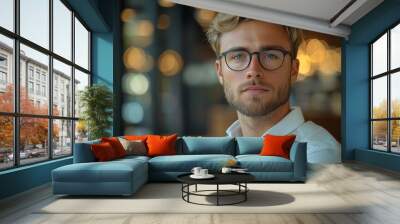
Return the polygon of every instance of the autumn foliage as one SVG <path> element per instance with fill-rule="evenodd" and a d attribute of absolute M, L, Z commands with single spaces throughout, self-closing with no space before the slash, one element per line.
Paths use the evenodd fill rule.
<path fill-rule="evenodd" d="M 374 138 L 386 139 L 387 133 L 387 121 L 375 121 L 373 127 Z M 373 108 L 373 118 L 386 118 L 388 117 L 387 106 L 387 101 L 386 100 L 382 101 L 381 101 L 379 105 Z M 396 120 L 394 120 L 391 124 L 391 130 L 392 128 L 391 135 L 392 141 L 397 141 L 400 137 L 400 122 Z M 400 117 L 400 101 L 396 99 L 391 101 L 391 105 L 392 109 L 391 113 L 391 117 L 396 117 L 396 118 Z"/>
<path fill-rule="evenodd" d="M 48 119 L 45 118 L 20 117 L 20 148 L 24 149 L 26 145 L 47 144 L 48 134 Z M 24 87 L 20 87 L 20 108 L 21 114 L 48 115 L 48 103 L 38 105 L 34 105 L 33 101 L 31 101 Z M 13 116 L 0 116 L 0 148 L 13 148 Z M 14 102 L 13 89 L 13 85 L 8 85 L 5 92 L 0 94 L 0 111 L 5 112 L 13 112 Z M 59 134 L 59 128 L 55 124 L 53 127 L 53 138 L 57 138 Z M 55 114 L 59 114 L 59 110 L 55 110 Z"/>

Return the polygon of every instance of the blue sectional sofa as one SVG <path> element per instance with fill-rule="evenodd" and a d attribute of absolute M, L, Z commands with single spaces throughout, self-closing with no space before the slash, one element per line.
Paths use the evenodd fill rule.
<path fill-rule="evenodd" d="M 226 137 L 179 137 L 176 144 L 177 155 L 152 157 L 142 156 L 128 156 L 121 159 L 104 162 L 96 162 L 90 148 L 91 144 L 99 143 L 99 141 L 93 141 L 75 144 L 75 149 L 73 159 L 75 163 L 52 170 L 52 185 L 54 194 L 83 195 L 132 195 L 146 182 L 175 181 L 178 175 L 189 172 L 194 167 L 199 166 L 208 169 L 212 172 L 217 172 L 231 159 L 235 159 L 242 168 L 247 168 L 249 172 L 255 176 L 256 181 L 265 182 L 285 181 L 290 182 L 304 182 L 306 178 L 307 162 L 306 143 L 294 142 L 290 153 L 290 160 L 280 157 L 258 155 L 263 145 L 263 137 L 240 137 L 236 138 Z"/>

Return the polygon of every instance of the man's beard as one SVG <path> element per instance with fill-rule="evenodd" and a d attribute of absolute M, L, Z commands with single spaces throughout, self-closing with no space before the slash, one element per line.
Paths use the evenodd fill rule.
<path fill-rule="evenodd" d="M 281 106 L 288 102 L 290 93 L 290 79 L 287 84 L 281 88 L 278 89 L 276 94 L 272 96 L 271 100 L 266 101 L 262 94 L 253 96 L 245 102 L 243 102 L 243 99 L 240 99 L 240 95 L 235 95 L 233 89 L 229 86 L 225 84 L 224 87 L 225 96 L 229 104 L 242 114 L 251 117 L 264 116 L 274 111 Z M 238 94 L 243 94 L 239 88 Z M 267 92 L 267 94 L 273 94 L 273 92 Z M 270 88 L 269 91 L 273 91 Z"/>

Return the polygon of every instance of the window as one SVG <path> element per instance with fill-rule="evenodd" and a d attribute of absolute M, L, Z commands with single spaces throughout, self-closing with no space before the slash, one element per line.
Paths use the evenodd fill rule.
<path fill-rule="evenodd" d="M 32 81 L 29 81 L 28 84 L 28 90 L 29 94 L 33 94 L 34 92 L 34 85 Z"/>
<path fill-rule="evenodd" d="M 5 55 L 0 54 L 0 67 L 6 68 L 7 66 L 7 56 Z"/>
<path fill-rule="evenodd" d="M 371 67 L 370 84 L 371 88 L 370 92 L 371 98 L 371 113 L 370 117 L 371 125 L 371 149 L 395 153 L 400 153 L 400 67 L 400 23 L 398 25 L 388 30 L 370 45 L 371 59 Z"/>
<path fill-rule="evenodd" d="M 39 97 L 40 93 L 40 84 L 36 84 L 36 95 L 38 95 Z"/>
<path fill-rule="evenodd" d="M 14 13 L 14 9 L 13 11 L 14 3 L 13 5 L 14 0 L 1 0 L 0 3 L 0 26 L 11 31 L 15 30 L 14 29 L 14 19 L 13 21 Z"/>
<path fill-rule="evenodd" d="M 28 70 L 29 78 L 29 79 L 33 80 L 34 79 L 34 75 L 33 68 L 32 66 L 29 66 L 29 72 Z"/>
<path fill-rule="evenodd" d="M 3 92 L 0 87 L 0 123 L 2 127 L 0 134 L 0 170 L 8 169 L 61 157 L 72 155 L 73 145 L 79 134 L 79 140 L 87 140 L 86 126 L 76 127 L 79 114 L 73 106 L 79 101 L 78 93 L 81 87 L 90 85 L 90 32 L 85 25 L 70 7 L 67 1 L 57 0 L 0 0 L 0 26 L 5 29 L 0 29 L 0 83 L 8 80 L 7 86 Z M 17 89 L 14 80 L 15 75 L 20 82 Z M 12 60 L 19 57 L 19 61 Z M 15 128 L 20 131 L 14 133 Z M 20 22 L 14 24 L 14 20 Z M 63 86 L 59 85 L 62 80 Z M 19 90 L 19 94 L 14 93 Z"/>
<path fill-rule="evenodd" d="M 0 72 L 0 84 L 4 85 L 7 84 L 7 74 L 5 72 L 1 71 Z"/>
<path fill-rule="evenodd" d="M 40 70 L 37 69 L 36 72 L 36 80 L 39 81 L 40 81 Z"/>
<path fill-rule="evenodd" d="M 42 96 L 46 97 L 46 86 L 42 85 Z"/>
<path fill-rule="evenodd" d="M 46 82 L 46 74 L 44 73 L 43 72 L 41 78 L 42 76 L 42 82 Z"/>

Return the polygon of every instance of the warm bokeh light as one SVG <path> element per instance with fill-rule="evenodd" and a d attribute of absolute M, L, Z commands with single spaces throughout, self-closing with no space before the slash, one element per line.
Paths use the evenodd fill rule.
<path fill-rule="evenodd" d="M 176 51 L 170 50 L 166 50 L 161 54 L 159 58 L 158 65 L 159 69 L 162 74 L 167 76 L 171 76 L 175 75 L 180 72 L 183 66 L 183 61 L 181 56 Z"/>
<path fill-rule="evenodd" d="M 134 18 L 136 14 L 135 10 L 130 8 L 128 8 L 124 9 L 121 13 L 121 20 L 126 23 L 127 22 L 128 22 Z"/>
<path fill-rule="evenodd" d="M 319 63 L 324 61 L 326 57 L 326 51 L 327 45 L 325 41 L 316 39 L 313 39 L 309 40 L 306 46 L 306 52 L 309 57 L 311 62 L 315 63 Z"/>
<path fill-rule="evenodd" d="M 312 75 L 314 71 L 312 63 L 310 60 L 308 55 L 302 53 L 298 53 L 297 59 L 299 60 L 300 65 L 299 69 L 299 73 L 304 76 L 310 76 Z"/>
<path fill-rule="evenodd" d="M 327 43 L 323 40 L 314 39 L 310 39 L 301 43 L 298 50 L 297 58 L 300 62 L 299 73 L 302 77 L 297 80 L 302 80 L 302 78 L 316 74 L 318 74 L 326 76 L 330 76 L 341 72 L 341 52 L 340 48 L 330 48 Z"/>
<path fill-rule="evenodd" d="M 161 14 L 158 19 L 158 21 L 157 28 L 163 30 L 167 29 L 170 25 L 170 18 L 169 16 L 165 14 Z"/>
<path fill-rule="evenodd" d="M 125 122 L 134 124 L 142 122 L 144 117 L 144 110 L 142 105 L 136 102 L 127 102 L 129 103 L 124 103 L 122 107 L 122 117 Z"/>
<path fill-rule="evenodd" d="M 138 74 L 134 73 L 128 73 L 123 76 L 122 81 L 122 88 L 124 92 L 130 95 L 142 95 L 146 93 L 149 89 L 149 81 L 147 77 L 143 74 L 139 73 Z"/>
<path fill-rule="evenodd" d="M 195 13 L 195 18 L 198 23 L 203 27 L 208 27 L 208 26 L 211 22 L 216 14 L 214 11 L 207 10 L 203 9 L 197 9 Z"/>
<path fill-rule="evenodd" d="M 131 47 L 124 52 L 123 59 L 125 67 L 129 69 L 134 69 L 138 71 L 142 71 L 145 67 L 146 63 L 146 54 L 143 49 L 139 48 Z"/>
<path fill-rule="evenodd" d="M 158 2 L 161 7 L 167 7 L 167 8 L 175 6 L 175 3 L 171 2 L 173 1 L 167 0 L 159 0 Z"/>
<path fill-rule="evenodd" d="M 152 35 L 154 31 L 154 27 L 151 21 L 147 20 L 142 20 L 138 22 L 136 29 L 136 35 L 139 36 L 144 37 L 148 37 L 152 36 Z"/>
<path fill-rule="evenodd" d="M 339 50 L 335 49 L 331 50 L 327 50 L 325 60 L 321 62 L 319 66 L 319 70 L 322 75 L 326 75 L 328 76 L 337 73 L 341 71 L 341 65 L 340 48 Z"/>

